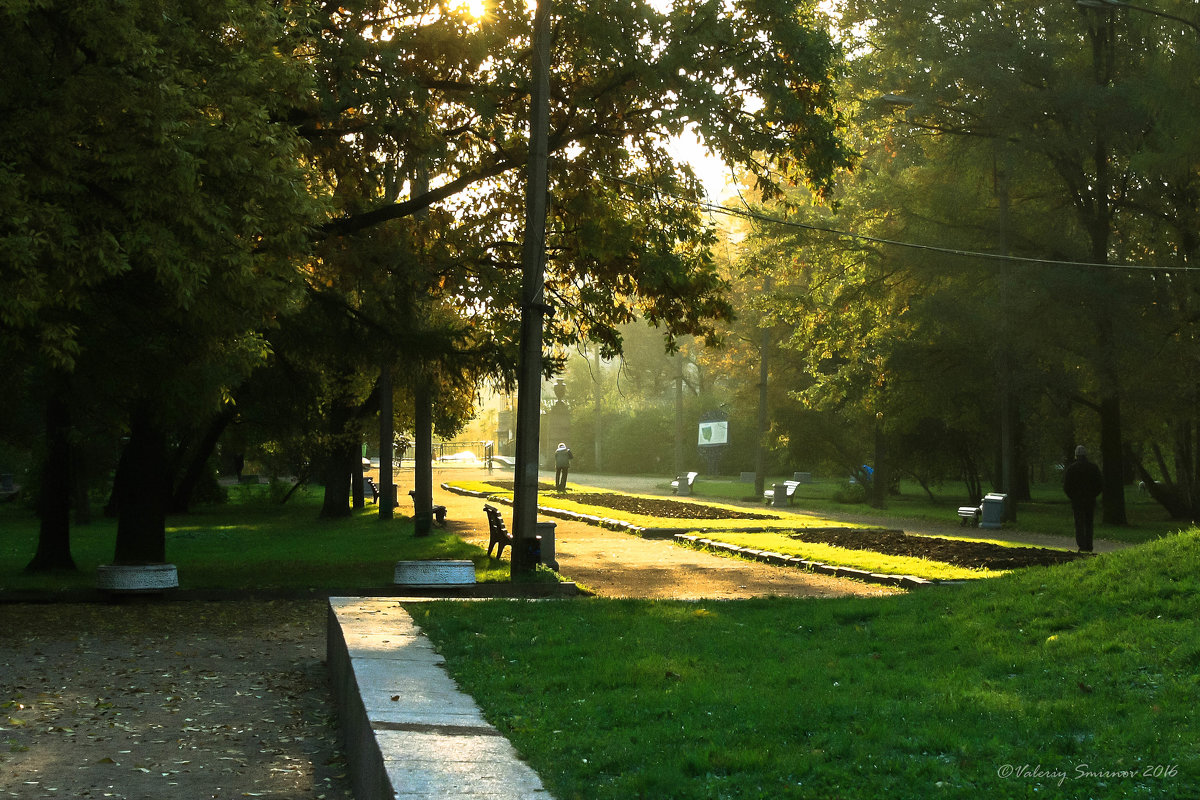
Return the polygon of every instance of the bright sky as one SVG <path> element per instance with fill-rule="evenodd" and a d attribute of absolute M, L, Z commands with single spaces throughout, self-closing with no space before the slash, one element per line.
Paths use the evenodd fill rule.
<path fill-rule="evenodd" d="M 703 183 L 711 202 L 720 202 L 728 192 L 730 172 L 726 164 L 716 156 L 710 155 L 696 137 L 690 133 L 673 139 L 669 146 L 670 152 L 679 160 L 689 163 Z"/>

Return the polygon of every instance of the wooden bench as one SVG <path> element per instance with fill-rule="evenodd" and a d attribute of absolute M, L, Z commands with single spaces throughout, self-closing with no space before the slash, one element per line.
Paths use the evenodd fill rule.
<path fill-rule="evenodd" d="M 698 476 L 698 472 L 690 472 L 685 476 L 678 477 L 670 483 L 674 493 L 682 495 L 691 495 L 695 480 Z"/>
<path fill-rule="evenodd" d="M 486 503 L 483 507 L 489 522 L 490 538 L 487 552 L 490 558 L 493 546 L 499 545 L 496 556 L 497 560 L 501 558 L 504 548 L 512 545 L 513 537 L 507 530 L 502 515 L 496 507 Z"/>
<path fill-rule="evenodd" d="M 973 526 L 977 527 L 982 513 L 982 506 L 962 506 L 957 509 L 957 514 L 959 518 L 961 526 Z"/>
<path fill-rule="evenodd" d="M 783 483 L 787 504 L 791 505 L 793 501 L 795 492 L 800 483 L 799 481 L 785 481 Z M 763 496 L 767 504 L 772 505 L 782 505 L 774 501 L 776 493 L 775 489 L 764 491 Z M 781 484 L 775 484 L 776 487 Z"/>
<path fill-rule="evenodd" d="M 445 506 L 439 505 L 432 505 L 432 512 L 434 519 L 434 523 L 439 527 L 444 527 L 447 514 L 447 510 Z M 416 491 L 412 490 L 408 493 L 414 504 L 414 511 L 416 507 Z"/>

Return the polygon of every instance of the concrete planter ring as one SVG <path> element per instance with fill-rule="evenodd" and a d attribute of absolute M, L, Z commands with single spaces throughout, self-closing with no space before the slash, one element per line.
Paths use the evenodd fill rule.
<path fill-rule="evenodd" d="M 97 588 L 105 591 L 123 593 L 140 593 L 159 592 L 179 587 L 177 568 L 175 564 L 159 564 L 125 565 L 99 565 L 97 575 Z"/>
<path fill-rule="evenodd" d="M 428 561 L 396 561 L 394 572 L 394 583 L 398 585 L 420 588 L 447 587 L 474 585 L 476 581 L 474 565 L 471 560 L 432 560 Z"/>

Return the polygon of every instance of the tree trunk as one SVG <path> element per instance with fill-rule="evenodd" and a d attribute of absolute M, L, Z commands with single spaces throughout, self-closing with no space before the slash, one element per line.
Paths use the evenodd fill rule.
<path fill-rule="evenodd" d="M 874 454 L 874 471 L 871 482 L 871 506 L 880 509 L 886 508 L 888 488 L 889 484 L 886 472 L 886 454 L 885 439 L 881 424 L 877 421 L 875 429 Z"/>
<path fill-rule="evenodd" d="M 380 406 L 379 415 L 379 486 L 378 515 L 380 520 L 392 520 L 396 503 L 393 486 L 395 480 L 393 472 L 393 460 L 394 418 L 392 372 L 391 362 L 385 359 L 381 369 L 379 385 Z"/>
<path fill-rule="evenodd" d="M 432 529 L 432 394 L 428 379 L 424 377 L 419 377 L 414 388 L 414 437 L 414 535 L 419 536 L 429 535 Z"/>
<path fill-rule="evenodd" d="M 350 482 L 352 503 L 353 509 L 360 510 L 365 509 L 364 468 L 362 462 L 362 448 L 356 448 L 348 461 L 352 478 Z"/>
<path fill-rule="evenodd" d="M 223 433 L 236 417 L 236 406 L 227 402 L 220 413 L 215 416 L 188 456 L 188 462 L 171 495 L 169 509 L 170 513 L 181 513 L 189 509 L 196 486 L 204 476 L 212 454 Z"/>
<path fill-rule="evenodd" d="M 169 496 L 166 437 L 144 408 L 134 412 L 130 436 L 116 479 L 115 493 L 118 518 L 114 564 L 152 564 L 165 562 L 165 520 Z"/>
<path fill-rule="evenodd" d="M 1127 525 L 1124 485 L 1125 470 L 1123 464 L 1122 428 L 1119 397 L 1114 393 L 1103 398 L 1101 402 L 1101 450 L 1103 469 L 1104 486 L 1102 500 L 1103 521 L 1107 524 Z"/>
<path fill-rule="evenodd" d="M 38 573 L 59 570 L 77 570 L 70 549 L 70 520 L 72 476 L 72 462 L 70 440 L 70 411 L 64 386 L 54 386 L 48 396 L 45 407 L 47 453 L 43 464 L 37 502 L 40 524 L 37 550 L 32 560 L 24 569 L 29 573 Z"/>
<path fill-rule="evenodd" d="M 323 505 L 319 517 L 331 519 L 348 517 L 352 514 L 350 505 L 351 463 L 354 457 L 354 449 L 353 442 L 343 442 L 339 439 L 327 455 L 323 472 L 324 488 Z"/>

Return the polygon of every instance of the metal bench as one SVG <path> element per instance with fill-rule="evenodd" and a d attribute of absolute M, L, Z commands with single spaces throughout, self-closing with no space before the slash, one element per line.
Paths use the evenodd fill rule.
<path fill-rule="evenodd" d="M 512 546 L 513 536 L 508 532 L 501 514 L 497 507 L 485 503 L 483 507 L 488 518 L 490 535 L 488 554 L 491 558 L 492 547 L 499 545 L 495 558 L 500 559 L 506 546 Z"/>
<path fill-rule="evenodd" d="M 982 512 L 982 506 L 962 506 L 957 509 L 957 514 L 959 518 L 961 526 L 978 526 Z"/>

